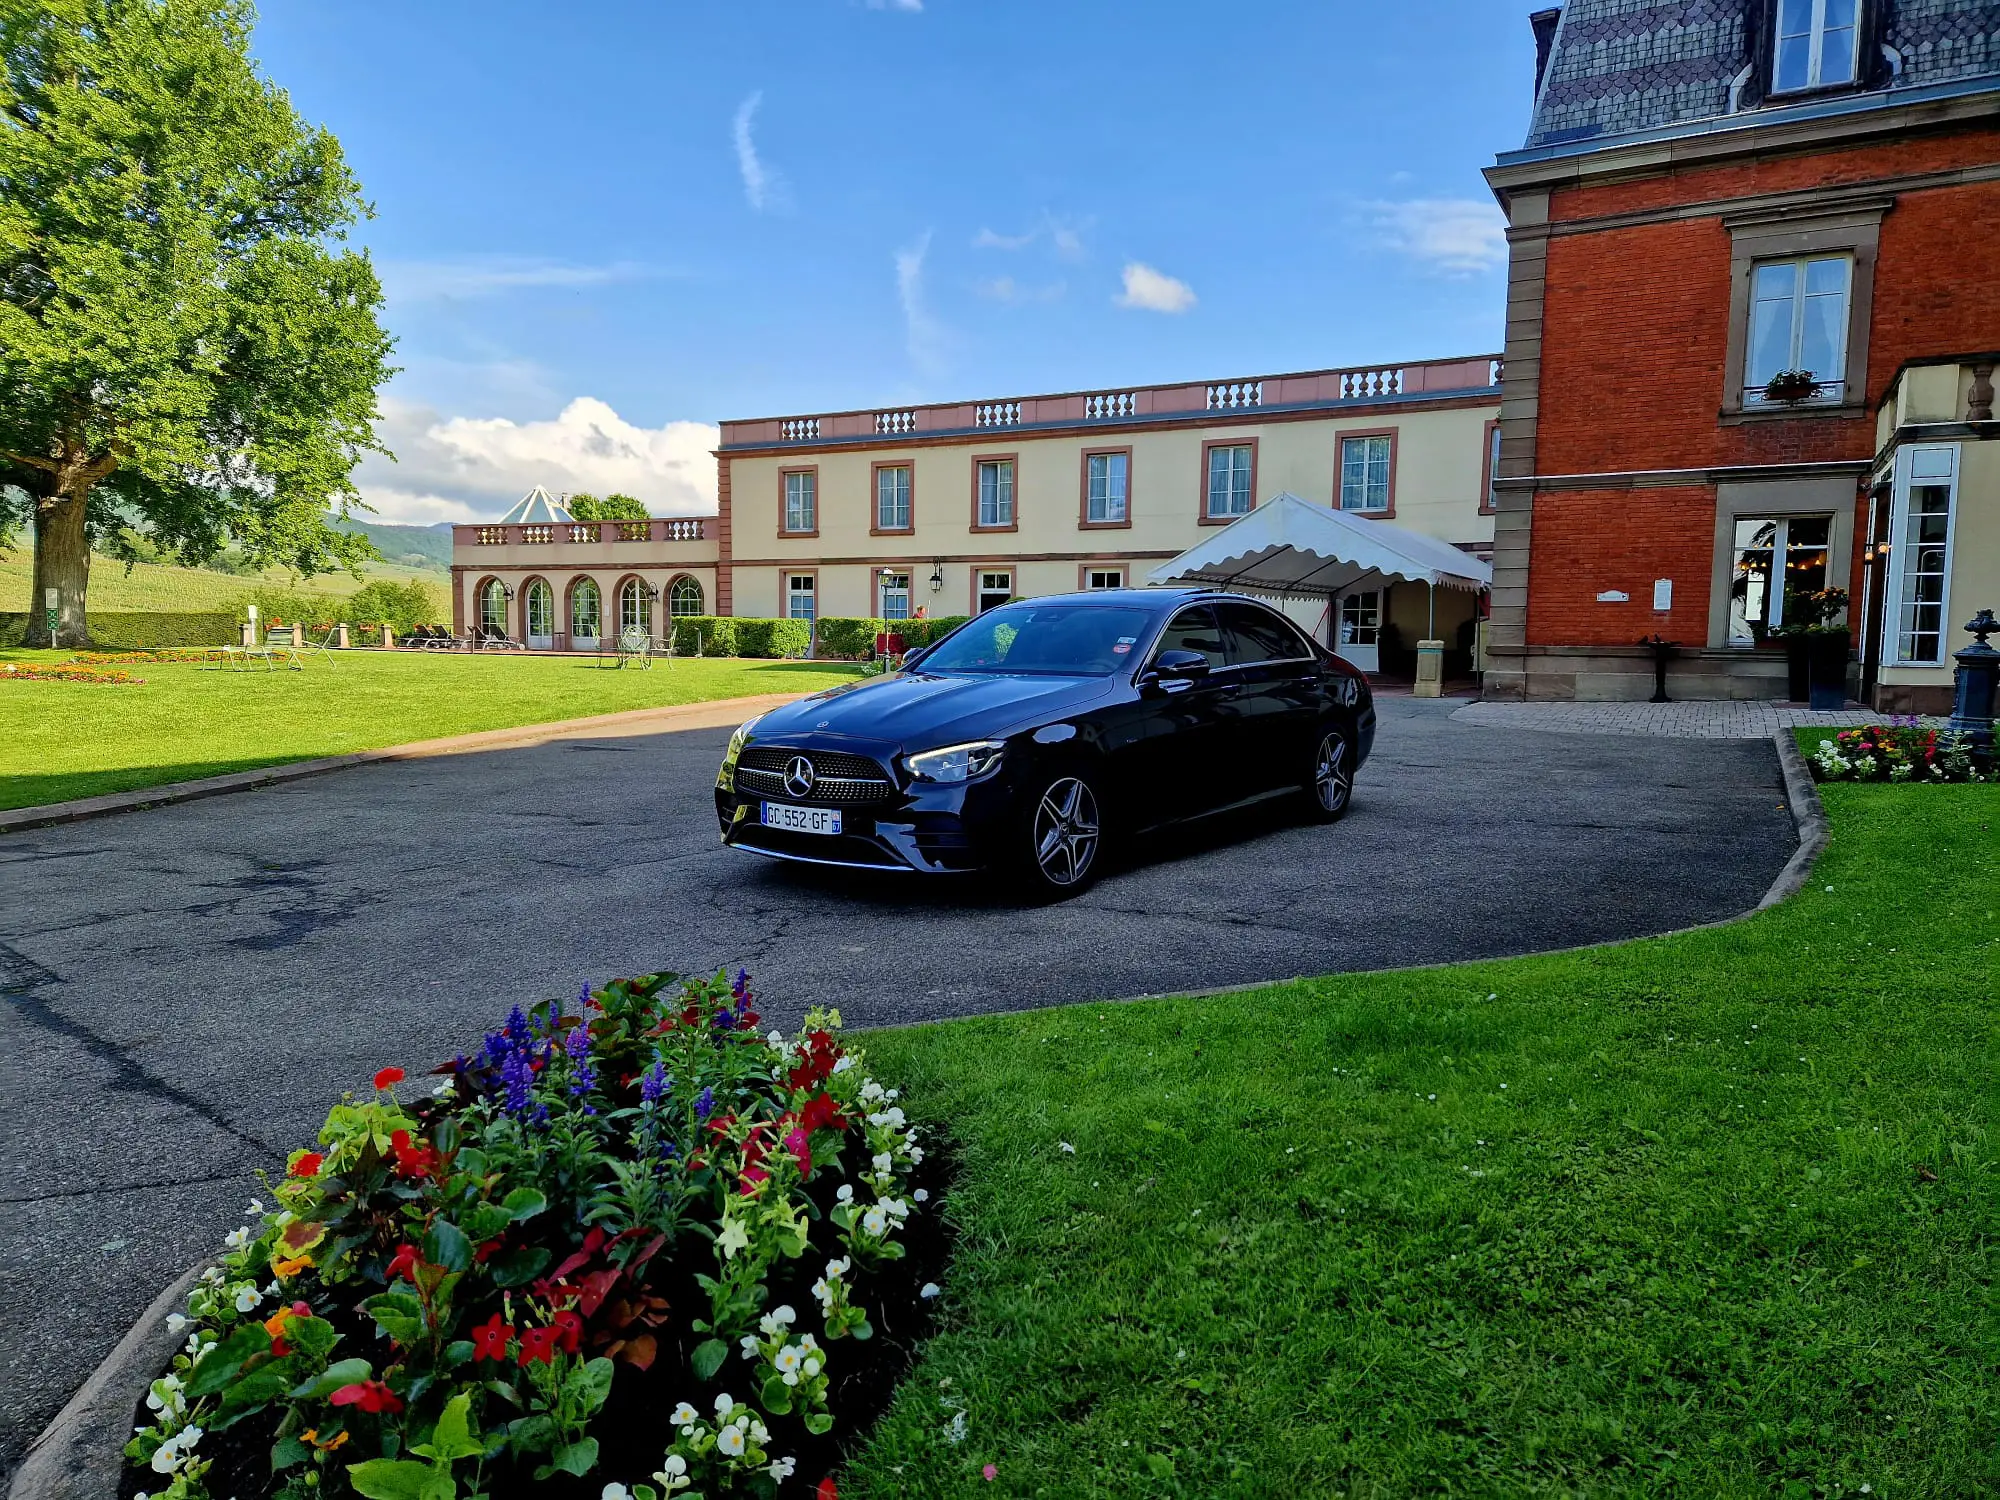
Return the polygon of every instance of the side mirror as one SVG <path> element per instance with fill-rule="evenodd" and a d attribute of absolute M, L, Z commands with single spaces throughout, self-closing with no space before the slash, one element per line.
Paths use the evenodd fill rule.
<path fill-rule="evenodd" d="M 1188 650 L 1169 650 L 1161 653 L 1155 660 L 1153 666 L 1138 679 L 1140 689 L 1171 693 L 1185 692 L 1196 681 L 1206 677 L 1211 669 L 1204 654 Z"/>
<path fill-rule="evenodd" d="M 905 652 L 901 659 L 900 671 L 907 672 L 914 671 L 930 653 L 930 647 L 918 647 Z"/>

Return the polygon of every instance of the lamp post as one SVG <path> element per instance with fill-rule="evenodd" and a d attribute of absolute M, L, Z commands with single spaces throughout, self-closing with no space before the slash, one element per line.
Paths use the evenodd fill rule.
<path fill-rule="evenodd" d="M 49 585 L 45 590 L 45 606 L 49 645 L 53 649 L 58 645 L 57 636 L 59 621 L 59 588 Z"/>
<path fill-rule="evenodd" d="M 940 557 L 933 561 L 933 571 L 929 581 L 930 587 L 933 593 L 941 592 L 944 585 L 944 580 L 942 571 L 943 561 Z"/>
<path fill-rule="evenodd" d="M 1966 736 L 1976 756 L 1984 763 L 1990 763 L 1994 753 L 1994 722 L 1996 686 L 2000 686 L 2000 651 L 1988 644 L 1986 637 L 2000 628 L 1991 609 L 1983 609 L 1964 628 L 1975 637 L 1974 642 L 1953 654 L 1956 664 L 1954 709 L 1947 729 Z"/>

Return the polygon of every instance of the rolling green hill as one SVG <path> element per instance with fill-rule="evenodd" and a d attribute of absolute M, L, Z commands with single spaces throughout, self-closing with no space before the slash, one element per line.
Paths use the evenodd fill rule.
<path fill-rule="evenodd" d="M 368 521 L 352 516 L 343 521 L 329 516 L 329 521 L 336 526 L 368 537 L 387 562 L 405 567 L 442 572 L 448 571 L 451 561 L 452 535 L 449 525 L 421 526 Z"/>
<path fill-rule="evenodd" d="M 129 574 L 121 561 L 101 555 L 94 556 L 90 576 L 89 605 L 93 610 L 194 612 L 231 608 L 261 588 L 286 588 L 296 592 L 344 598 L 378 577 L 403 582 L 417 579 L 435 587 L 443 582 L 439 571 L 378 563 L 367 565 L 358 579 L 343 571 L 295 581 L 284 569 L 271 569 L 261 576 L 237 576 L 209 570 L 144 563 L 134 565 Z M 23 546 L 0 555 L 0 612 L 29 610 L 32 606 L 33 577 L 32 554 Z"/>

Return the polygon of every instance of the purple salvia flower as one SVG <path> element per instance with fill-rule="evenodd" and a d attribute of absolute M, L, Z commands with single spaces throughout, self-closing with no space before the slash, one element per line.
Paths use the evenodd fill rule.
<path fill-rule="evenodd" d="M 641 1084 L 641 1097 L 643 1104 L 654 1105 L 660 1103 L 671 1090 L 672 1083 L 664 1061 L 657 1059 L 643 1077 Z"/>
<path fill-rule="evenodd" d="M 572 1078 L 569 1090 L 572 1096 L 582 1096 L 596 1087 L 597 1075 L 590 1053 L 590 1038 L 587 1025 L 580 1024 L 569 1032 L 565 1048 L 571 1064 Z"/>
<path fill-rule="evenodd" d="M 511 1010 L 505 1025 L 505 1032 L 508 1042 L 517 1049 L 523 1048 L 530 1042 L 532 1035 L 530 1025 L 522 1008 L 517 1003 Z"/>
<path fill-rule="evenodd" d="M 732 986 L 732 992 L 734 997 L 740 1005 L 749 999 L 749 993 L 748 989 L 749 977 L 746 969 L 739 968 Z"/>
<path fill-rule="evenodd" d="M 501 1080 L 505 1090 L 503 1107 L 508 1114 L 519 1117 L 528 1113 L 533 1102 L 532 1087 L 534 1076 L 532 1066 L 525 1052 L 517 1050 L 509 1052 L 501 1068 Z"/>
<path fill-rule="evenodd" d="M 714 1106 L 714 1095 L 711 1087 L 704 1086 L 696 1101 L 697 1117 L 705 1122 L 713 1112 Z"/>

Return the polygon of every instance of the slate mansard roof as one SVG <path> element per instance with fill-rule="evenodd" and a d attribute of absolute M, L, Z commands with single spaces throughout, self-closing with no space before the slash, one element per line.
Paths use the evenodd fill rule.
<path fill-rule="evenodd" d="M 1557 23 L 1526 146 L 1532 150 L 1718 119 L 1763 105 L 1772 0 L 1567 0 Z M 1861 89 L 1886 105 L 1907 91 L 1986 78 L 2000 86 L 2000 0 L 1866 0 Z"/>

